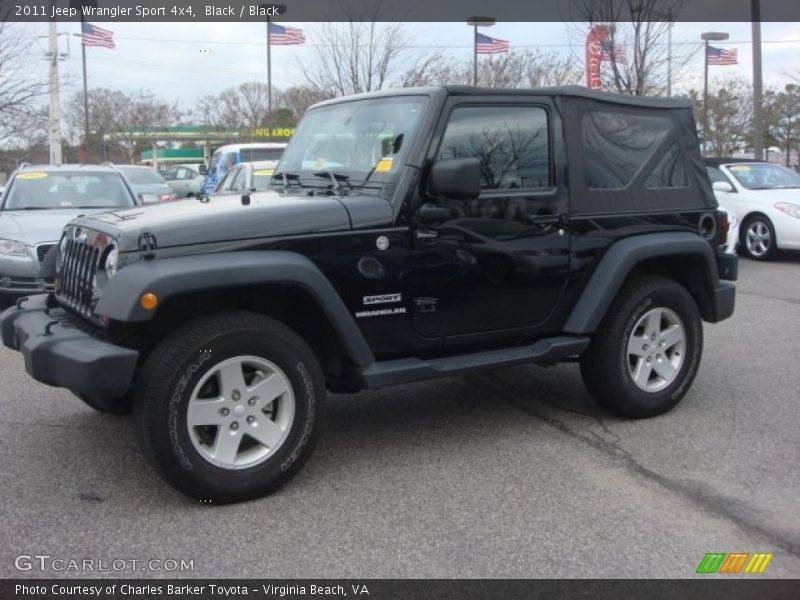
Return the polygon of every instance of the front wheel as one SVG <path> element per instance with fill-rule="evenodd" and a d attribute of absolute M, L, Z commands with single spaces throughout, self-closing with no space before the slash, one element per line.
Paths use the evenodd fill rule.
<path fill-rule="evenodd" d="M 320 428 L 325 399 L 323 374 L 314 354 L 300 337 L 281 323 L 254 313 L 231 311 L 200 318 L 177 331 L 161 342 L 147 360 L 139 378 L 139 390 L 134 406 L 138 435 L 144 454 L 162 477 L 180 491 L 194 498 L 219 502 L 243 501 L 270 493 L 289 480 L 301 467 L 310 454 Z"/>
<path fill-rule="evenodd" d="M 702 319 L 694 299 L 685 288 L 672 280 L 660 277 L 642 277 L 628 284 L 622 289 L 594 336 L 588 351 L 581 357 L 581 372 L 586 386 L 599 405 L 619 415 L 634 418 L 650 417 L 665 413 L 677 404 L 688 391 L 699 367 L 703 343 Z"/>

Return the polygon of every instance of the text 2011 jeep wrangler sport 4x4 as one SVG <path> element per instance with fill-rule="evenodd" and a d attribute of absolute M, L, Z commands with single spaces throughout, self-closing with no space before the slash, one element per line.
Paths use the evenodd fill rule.
<path fill-rule="evenodd" d="M 223 502 L 253 498 L 275 489 L 295 474 L 310 454 L 324 416 L 326 390 L 355 391 L 456 374 L 490 366 L 579 360 L 587 388 L 603 407 L 629 418 L 665 413 L 685 395 L 698 371 L 703 345 L 702 321 L 717 322 L 733 314 L 735 290 L 736 258 L 717 251 L 727 234 L 701 160 L 690 104 L 687 100 L 621 97 L 572 87 L 535 90 L 498 90 L 442 87 L 391 91 L 337 99 L 317 105 L 306 113 L 273 176 L 272 191 L 116 211 L 72 221 L 43 266 L 43 276 L 56 275 L 56 292 L 21 301 L 2 315 L 2 342 L 23 353 L 27 372 L 40 382 L 69 389 L 95 409 L 112 412 L 133 410 L 143 451 L 156 470 L 182 493 Z"/>

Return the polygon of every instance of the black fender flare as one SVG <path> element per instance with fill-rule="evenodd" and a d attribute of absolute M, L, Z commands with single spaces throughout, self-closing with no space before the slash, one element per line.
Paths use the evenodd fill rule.
<path fill-rule="evenodd" d="M 327 278 L 307 257 L 293 252 L 267 250 L 261 251 L 225 252 L 141 261 L 124 267 L 105 285 L 95 311 L 99 315 L 123 322 L 146 322 L 153 318 L 156 311 L 148 311 L 140 306 L 139 299 L 146 292 L 154 292 L 162 304 L 172 297 L 188 293 L 274 283 L 297 286 L 309 293 L 325 314 L 352 360 L 360 366 L 374 363 L 374 356 L 346 306 Z"/>
<path fill-rule="evenodd" d="M 596 330 L 623 284 L 633 269 L 642 261 L 653 258 L 678 256 L 694 262 L 702 268 L 707 288 L 703 294 L 708 302 L 715 302 L 715 290 L 721 287 L 713 248 L 709 242 L 695 234 L 687 232 L 665 232 L 661 233 L 644 234 L 625 238 L 611 245 L 601 258 L 573 309 L 563 329 L 564 333 L 585 334 L 592 333 Z M 701 311 L 708 320 L 714 320 L 713 315 L 718 314 L 715 306 L 705 307 L 701 305 Z"/>

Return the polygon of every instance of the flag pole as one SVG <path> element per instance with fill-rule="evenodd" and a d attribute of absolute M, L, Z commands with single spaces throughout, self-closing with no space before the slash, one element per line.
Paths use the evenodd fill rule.
<path fill-rule="evenodd" d="M 473 55 L 473 86 L 477 88 L 478 80 L 478 54 L 477 50 L 478 40 L 478 24 L 477 21 L 474 25 L 474 32 Z"/>
<path fill-rule="evenodd" d="M 704 157 L 707 153 L 708 141 L 708 54 L 709 40 L 705 39 L 704 42 L 704 82 L 703 105 L 703 145 L 702 147 Z"/>
<path fill-rule="evenodd" d="M 272 112 L 272 97 L 271 74 L 271 45 L 270 22 L 270 16 L 266 16 L 267 42 L 267 65 L 268 87 L 268 113 L 271 122 Z"/>
<path fill-rule="evenodd" d="M 88 98 L 87 68 L 86 63 L 86 46 L 81 39 L 82 57 L 83 92 L 84 108 L 84 141 L 83 145 L 85 154 L 82 158 L 81 162 L 86 163 L 90 163 L 89 148 L 89 121 Z M 81 17 L 81 30 L 83 33 L 83 17 Z"/>

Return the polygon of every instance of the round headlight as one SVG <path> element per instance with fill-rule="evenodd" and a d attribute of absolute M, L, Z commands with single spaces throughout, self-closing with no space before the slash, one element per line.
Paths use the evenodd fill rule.
<path fill-rule="evenodd" d="M 113 277 L 117 273 L 118 263 L 118 250 L 115 246 L 111 246 L 106 256 L 104 267 L 105 272 L 109 278 Z"/>

